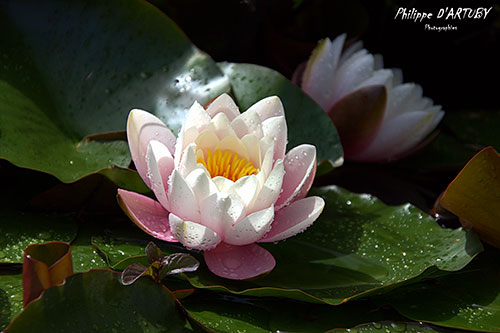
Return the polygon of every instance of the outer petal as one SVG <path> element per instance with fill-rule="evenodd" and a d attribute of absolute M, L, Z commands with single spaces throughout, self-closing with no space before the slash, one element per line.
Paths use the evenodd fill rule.
<path fill-rule="evenodd" d="M 282 191 L 275 205 L 277 210 L 278 210 L 294 201 L 305 197 L 312 184 L 316 170 L 316 149 L 313 145 L 304 144 L 294 148 L 287 153 L 284 161 L 285 173 L 283 181 Z"/>
<path fill-rule="evenodd" d="M 212 119 L 217 114 L 222 112 L 226 115 L 228 119 L 232 121 L 235 118 L 240 115 L 239 109 L 232 99 L 229 95 L 224 93 L 215 99 L 208 107 L 206 111 Z"/>
<path fill-rule="evenodd" d="M 274 205 L 266 209 L 261 210 L 249 215 L 229 229 L 224 236 L 224 242 L 233 245 L 245 245 L 254 243 L 260 239 L 270 230 L 274 215 Z"/>
<path fill-rule="evenodd" d="M 279 97 L 275 96 L 271 96 L 263 99 L 257 102 L 250 107 L 246 112 L 253 111 L 257 112 L 262 122 L 269 118 L 274 117 L 285 116 L 283 105 Z"/>
<path fill-rule="evenodd" d="M 188 221 L 200 221 L 200 214 L 198 204 L 194 193 L 186 181 L 177 170 L 174 170 L 170 180 L 170 185 L 168 189 L 168 195 L 170 207 L 170 211 L 180 217 Z"/>
<path fill-rule="evenodd" d="M 275 117 L 269 118 L 262 123 L 263 134 L 266 136 L 271 136 L 274 140 L 274 160 L 283 159 L 286 150 L 287 140 L 287 128 L 286 121 L 284 116 Z"/>
<path fill-rule="evenodd" d="M 318 218 L 322 211 L 325 204 L 323 199 L 319 197 L 313 196 L 296 201 L 275 213 L 275 217 L 270 232 L 259 242 L 276 242 L 291 237 L 298 233 L 302 232 L 311 225 Z"/>
<path fill-rule="evenodd" d="M 159 203 L 152 199 L 134 192 L 127 191 L 122 189 L 118 189 L 118 202 L 123 210 L 135 224 L 147 233 L 156 238 L 170 242 L 178 242 L 171 232 L 168 217 L 168 212 Z"/>
<path fill-rule="evenodd" d="M 221 243 L 216 248 L 210 251 L 205 251 L 204 254 L 205 261 L 210 271 L 219 276 L 225 278 L 239 280 L 249 279 L 266 273 L 272 270 L 276 263 L 272 255 L 265 249 L 255 244 L 240 246 L 233 246 L 225 243 Z"/>
<path fill-rule="evenodd" d="M 275 203 L 280 193 L 282 187 L 284 175 L 285 175 L 284 164 L 282 160 L 278 160 L 275 164 L 273 169 L 258 194 L 254 203 L 252 207 L 251 212 L 260 210 L 269 207 Z"/>
<path fill-rule="evenodd" d="M 234 196 L 219 192 L 213 194 L 204 200 L 201 209 L 201 220 L 202 224 L 210 228 L 222 236 L 236 223 L 242 219 L 246 214 L 244 204 Z"/>
<path fill-rule="evenodd" d="M 367 149 L 350 158 L 354 160 L 369 162 L 385 162 L 397 159 L 398 155 L 415 146 L 427 135 L 431 132 L 444 115 L 443 111 L 434 112 L 418 111 L 413 111 L 398 116 L 383 122 L 378 134 Z"/>
<path fill-rule="evenodd" d="M 151 181 L 151 188 L 158 200 L 163 206 L 165 209 L 169 209 L 167 194 L 166 190 L 169 177 L 174 168 L 174 161 L 168 149 L 163 144 L 153 139 L 148 145 L 147 154 L 147 159 L 148 171 Z"/>
<path fill-rule="evenodd" d="M 200 224 L 189 221 L 184 221 L 177 216 L 171 213 L 169 216 L 170 228 L 177 239 L 185 246 L 190 249 L 207 250 L 213 249 L 215 247 L 221 242 L 220 237 L 212 230 Z"/>
<path fill-rule="evenodd" d="M 127 125 L 127 137 L 132 158 L 137 169 L 142 178 L 147 185 L 150 186 L 150 179 L 146 176 L 147 172 L 146 156 L 148 143 L 152 140 L 156 140 L 164 144 L 173 155 L 175 148 L 176 138 L 163 122 L 152 114 L 142 110 L 134 109 L 129 114 Z"/>
<path fill-rule="evenodd" d="M 333 87 L 335 78 L 335 73 L 346 35 L 344 34 L 335 39 L 333 43 L 328 39 L 324 39 L 314 50 L 308 62 L 302 78 L 302 89 L 325 110 L 328 110 L 330 106 L 330 101 L 331 91 Z"/>

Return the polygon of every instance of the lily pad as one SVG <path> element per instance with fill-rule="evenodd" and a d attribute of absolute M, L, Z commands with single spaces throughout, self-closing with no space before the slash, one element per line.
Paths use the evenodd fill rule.
<path fill-rule="evenodd" d="M 237 331 L 256 332 L 324 332 L 338 328 L 350 328 L 363 323 L 401 317 L 393 311 L 382 310 L 370 302 L 355 302 L 336 307 L 292 301 L 285 302 L 281 299 L 270 299 L 201 293 L 182 300 L 182 304 L 190 316 L 202 326 L 217 332 L 233 332 Z"/>
<path fill-rule="evenodd" d="M 498 332 L 500 325 L 500 266 L 498 262 L 499 251 L 493 251 L 482 254 L 471 264 L 462 270 L 425 283 L 419 283 L 405 288 L 401 288 L 379 299 L 378 304 L 390 304 L 403 315 L 415 320 L 431 323 L 456 329 L 485 332 Z"/>
<path fill-rule="evenodd" d="M 49 173 L 64 182 L 71 182 L 90 174 L 114 167 L 127 168 L 131 160 L 126 141 L 116 140 L 121 136 L 108 132 L 125 130 L 127 114 L 133 108 L 142 108 L 156 114 L 174 131 L 179 128 L 187 109 L 196 100 L 204 104 L 221 93 L 229 90 L 228 80 L 208 56 L 194 47 L 178 27 L 157 9 L 143 1 L 133 0 L 124 3 L 118 0 L 80 2 L 14 0 L 1 3 L 0 27 L 3 32 L 0 41 L 0 156 L 16 165 Z M 111 179 L 122 178 L 123 174 L 116 176 L 106 173 Z"/>
<path fill-rule="evenodd" d="M 260 99 L 276 94 L 282 101 L 284 106 L 288 130 L 288 150 L 303 143 L 316 145 L 318 161 L 328 160 L 332 164 L 336 166 L 342 163 L 342 149 L 337 132 L 332 122 L 327 114 L 309 97 L 282 75 L 274 70 L 261 66 L 249 64 L 219 63 L 220 68 L 228 76 L 231 83 L 232 91 L 237 103 L 241 109 L 245 110 Z M 324 172 L 330 170 L 326 168 Z"/>
<path fill-rule="evenodd" d="M 66 242 L 70 242 L 75 238 L 77 230 L 75 221 L 71 218 L 66 216 L 33 214 L 33 213 L 12 212 L 4 210 L 0 210 L 0 263 L 23 263 L 23 251 L 29 244 L 42 243 L 54 240 Z"/>
<path fill-rule="evenodd" d="M 317 221 L 302 234 L 275 245 L 266 243 L 265 247 L 275 256 L 277 264 L 274 270 L 267 276 L 251 281 L 241 282 L 222 279 L 210 273 L 204 264 L 196 273 L 186 275 L 193 287 L 223 291 L 244 295 L 285 297 L 312 302 L 332 304 L 341 304 L 351 299 L 386 291 L 391 288 L 415 278 L 431 267 L 446 271 L 454 271 L 459 270 L 469 263 L 473 257 L 483 249 L 481 243 L 473 233 L 467 233 L 461 229 L 453 230 L 440 228 L 431 217 L 408 204 L 401 206 L 388 206 L 370 195 L 352 193 L 334 186 L 313 189 L 310 195 L 320 195 L 326 200 L 325 210 Z"/>
<path fill-rule="evenodd" d="M 23 297 L 22 274 L 8 274 L 8 272 L 2 271 L 0 273 L 0 330 L 3 330 L 9 323 L 23 308 Z"/>
<path fill-rule="evenodd" d="M 62 286 L 53 287 L 46 290 L 39 299 L 32 302 L 12 321 L 8 328 L 8 332 L 49 332 L 74 330 L 76 326 L 79 331 L 146 331 L 151 332 L 180 331 L 188 325 L 185 319 L 180 312 L 175 299 L 169 291 L 161 285 L 155 283 L 150 279 L 140 279 L 131 286 L 123 286 L 119 281 L 119 274 L 104 270 L 93 270 L 86 273 L 79 273 L 67 278 L 66 283 Z"/>

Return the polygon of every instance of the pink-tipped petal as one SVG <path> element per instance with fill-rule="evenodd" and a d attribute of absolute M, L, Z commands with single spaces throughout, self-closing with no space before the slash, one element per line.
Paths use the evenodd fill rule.
<path fill-rule="evenodd" d="M 198 222 L 200 219 L 200 213 L 197 201 L 193 191 L 186 181 L 177 170 L 174 170 L 170 179 L 170 185 L 168 189 L 168 194 L 170 211 L 185 220 Z"/>
<path fill-rule="evenodd" d="M 287 153 L 284 161 L 285 173 L 283 181 L 282 191 L 275 204 L 276 210 L 278 210 L 294 201 L 305 197 L 313 182 L 316 170 L 316 147 L 308 144 L 304 144 L 294 148 Z"/>
<path fill-rule="evenodd" d="M 263 99 L 257 102 L 250 107 L 246 112 L 253 111 L 257 112 L 261 120 L 264 121 L 269 118 L 274 117 L 285 116 L 283 105 L 279 97 L 275 96 L 271 96 Z"/>
<path fill-rule="evenodd" d="M 263 134 L 262 126 L 262 122 L 259 116 L 255 110 L 249 110 L 236 117 L 233 121 L 232 119 L 231 125 L 236 135 L 240 138 L 248 134 L 255 134 L 259 139 L 262 138 Z"/>
<path fill-rule="evenodd" d="M 209 250 L 215 248 L 219 244 L 221 240 L 217 233 L 201 224 L 190 221 L 185 221 L 172 213 L 169 215 L 170 229 L 172 230 L 172 234 L 187 248 L 201 250 Z"/>
<path fill-rule="evenodd" d="M 224 278 L 238 280 L 243 280 L 253 278 L 268 272 L 274 268 L 276 263 L 272 255 L 265 249 L 255 244 L 240 246 L 234 246 L 224 243 L 220 243 L 215 249 L 204 252 L 205 262 L 212 273 Z"/>
<path fill-rule="evenodd" d="M 260 239 L 270 230 L 274 215 L 274 207 L 272 204 L 269 208 L 255 212 L 247 216 L 228 230 L 224 236 L 224 242 L 233 245 L 245 245 L 254 243 Z"/>
<path fill-rule="evenodd" d="M 174 168 L 174 163 L 173 158 L 165 145 L 158 141 L 153 140 L 148 144 L 147 157 L 148 172 L 150 176 L 151 184 L 151 188 L 159 202 L 162 204 L 165 209 L 169 209 L 167 194 L 166 190 L 168 179 Z"/>
<path fill-rule="evenodd" d="M 323 199 L 319 197 L 314 196 L 295 201 L 288 206 L 283 208 L 275 213 L 275 217 L 270 230 L 260 242 L 276 242 L 293 236 L 303 231 L 311 225 L 318 218 L 322 211 L 325 204 Z"/>
<path fill-rule="evenodd" d="M 283 159 L 286 151 L 287 139 L 287 128 L 286 121 L 284 116 L 275 117 L 269 118 L 262 123 L 263 134 L 266 136 L 271 136 L 274 140 L 274 160 Z"/>
<path fill-rule="evenodd" d="M 147 233 L 156 238 L 170 242 L 178 242 L 171 232 L 168 217 L 169 212 L 164 209 L 159 203 L 152 199 L 134 192 L 127 191 L 122 189 L 118 189 L 118 201 L 122 209 L 135 224 Z"/>
<path fill-rule="evenodd" d="M 217 114 L 223 112 L 227 117 L 231 121 L 240 115 L 239 109 L 232 99 L 229 95 L 224 93 L 215 99 L 208 107 L 206 111 L 212 119 Z"/>
<path fill-rule="evenodd" d="M 127 123 L 127 136 L 132 158 L 138 172 L 146 184 L 150 187 L 150 180 L 147 176 L 147 165 L 146 160 L 147 146 L 151 140 L 156 140 L 162 143 L 167 147 L 171 154 L 174 154 L 175 148 L 176 138 L 168 128 L 162 121 L 152 114 L 142 110 L 135 109 L 130 112 Z"/>
<path fill-rule="evenodd" d="M 261 210 L 274 204 L 279 196 L 281 188 L 283 183 L 283 179 L 285 172 L 284 168 L 284 164 L 282 160 L 277 160 L 270 174 L 266 180 L 262 188 L 259 192 L 254 203 L 250 212 Z"/>

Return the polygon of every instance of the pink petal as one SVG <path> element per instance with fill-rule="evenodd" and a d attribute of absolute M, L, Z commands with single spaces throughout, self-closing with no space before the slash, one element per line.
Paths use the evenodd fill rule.
<path fill-rule="evenodd" d="M 285 172 L 283 180 L 282 191 L 275 205 L 276 210 L 278 210 L 294 201 L 305 197 L 313 182 L 316 170 L 316 147 L 308 144 L 304 144 L 294 148 L 287 153 L 284 160 Z"/>
<path fill-rule="evenodd" d="M 313 196 L 296 201 L 275 213 L 275 218 L 272 224 L 271 229 L 260 242 L 276 242 L 290 237 L 302 232 L 311 225 L 318 218 L 322 211 L 325 204 L 323 199 L 319 197 Z"/>
<path fill-rule="evenodd" d="M 216 114 L 221 113 L 221 112 L 225 114 L 230 121 L 231 121 L 235 118 L 240 115 L 239 109 L 232 99 L 229 95 L 224 93 L 215 99 L 208 107 L 206 111 L 212 119 Z"/>
<path fill-rule="evenodd" d="M 255 110 L 250 110 L 243 113 L 234 119 L 231 123 L 232 128 L 239 138 L 241 138 L 248 134 L 254 134 L 260 139 L 263 135 L 262 126 L 262 122 L 259 116 Z"/>
<path fill-rule="evenodd" d="M 156 140 L 164 144 L 173 155 L 175 148 L 176 138 L 168 128 L 162 121 L 152 114 L 142 110 L 135 109 L 130 112 L 127 123 L 127 136 L 132 158 L 138 172 L 146 184 L 150 187 L 150 180 L 146 175 L 148 170 L 146 160 L 147 146 L 151 140 Z"/>
<path fill-rule="evenodd" d="M 265 249 L 255 244 L 240 246 L 234 246 L 224 243 L 220 243 L 215 249 L 204 252 L 205 262 L 212 273 L 224 278 L 238 280 L 250 279 L 271 271 L 274 267 L 276 263 L 272 255 Z"/>
<path fill-rule="evenodd" d="M 283 105 L 280 99 L 276 96 L 272 96 L 263 99 L 257 102 L 250 107 L 246 112 L 251 111 L 256 111 L 262 121 L 272 117 L 277 117 L 285 115 Z"/>
<path fill-rule="evenodd" d="M 152 199 L 134 192 L 127 191 L 122 189 L 118 189 L 118 202 L 123 210 L 135 224 L 147 233 L 156 238 L 170 242 L 177 242 L 170 229 L 168 214 L 169 214 L 159 203 Z"/>

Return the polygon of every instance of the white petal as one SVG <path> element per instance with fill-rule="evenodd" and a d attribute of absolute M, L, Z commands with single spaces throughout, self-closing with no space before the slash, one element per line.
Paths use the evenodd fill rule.
<path fill-rule="evenodd" d="M 183 177 L 187 177 L 187 175 L 191 173 L 193 170 L 197 168 L 197 159 L 195 150 L 196 146 L 195 144 L 190 144 L 184 151 L 182 155 L 182 157 L 177 169 Z"/>
<path fill-rule="evenodd" d="M 201 130 L 212 120 L 208 114 L 205 110 L 198 102 L 194 102 L 194 103 L 191 107 L 187 113 L 183 126 L 186 128 L 195 127 L 199 130 Z"/>
<path fill-rule="evenodd" d="M 207 130 L 203 130 L 205 131 L 200 132 L 195 141 L 196 144 L 198 148 L 200 148 L 204 150 L 209 149 L 214 153 L 215 150 L 220 140 L 218 138 L 215 132 L 213 131 Z"/>
<path fill-rule="evenodd" d="M 327 38 L 322 40 L 314 50 L 309 60 L 308 61 L 302 77 L 302 89 L 325 110 L 328 110 L 329 102 L 335 76 L 335 72 L 337 67 L 338 55 L 338 48 L 333 46 L 332 42 Z M 345 35 L 338 36 L 336 41 L 343 43 L 343 39 L 345 39 Z"/>
<path fill-rule="evenodd" d="M 314 196 L 302 199 L 294 202 L 290 205 L 276 212 L 274 220 L 270 231 L 260 242 L 276 242 L 293 236 L 303 231 L 311 225 L 318 218 L 322 211 L 325 204 L 322 198 Z"/>
<path fill-rule="evenodd" d="M 231 121 L 235 118 L 240 115 L 239 109 L 234 102 L 230 96 L 224 93 L 214 100 L 209 106 L 206 110 L 210 117 L 214 118 L 216 114 L 223 112 Z"/>
<path fill-rule="evenodd" d="M 213 125 L 214 130 L 219 139 L 221 139 L 221 141 L 224 137 L 231 136 L 236 136 L 236 134 L 231 126 L 231 123 L 225 113 L 219 113 L 214 116 L 214 117 L 211 122 L 211 125 Z"/>
<path fill-rule="evenodd" d="M 253 243 L 259 240 L 270 230 L 274 215 L 274 207 L 272 206 L 266 209 L 261 210 L 249 215 L 235 225 L 229 230 L 226 233 L 224 237 L 224 242 L 233 245 L 244 245 Z"/>
<path fill-rule="evenodd" d="M 283 159 L 286 150 L 287 140 L 287 127 L 284 115 L 279 117 L 273 117 L 266 120 L 262 123 L 262 127 L 264 135 L 272 137 L 274 141 L 274 160 Z"/>
<path fill-rule="evenodd" d="M 170 179 L 170 185 L 168 189 L 168 195 L 170 207 L 170 211 L 181 218 L 190 221 L 200 221 L 200 214 L 198 204 L 194 192 L 177 170 L 174 170 Z"/>
<path fill-rule="evenodd" d="M 215 231 L 222 236 L 236 223 L 246 216 L 246 212 L 243 204 L 237 197 L 223 193 L 214 193 L 205 199 L 201 208 L 201 223 Z"/>
<path fill-rule="evenodd" d="M 186 177 L 186 181 L 193 191 L 195 195 L 197 201 L 201 210 L 201 206 L 204 200 L 209 196 L 217 192 L 218 192 L 218 188 L 212 180 L 202 168 L 196 168 Z"/>
<path fill-rule="evenodd" d="M 263 186 L 260 190 L 252 207 L 250 212 L 261 210 L 270 206 L 275 203 L 280 193 L 282 186 L 284 175 L 285 173 L 284 168 L 284 164 L 282 160 L 278 160 L 275 164 L 273 169 Z"/>
<path fill-rule="evenodd" d="M 254 165 L 256 168 L 260 167 L 262 161 L 261 160 L 261 156 L 259 140 L 254 134 L 248 134 L 241 138 L 241 142 L 245 145 L 247 152 L 248 150 L 249 159 Z"/>
<path fill-rule="evenodd" d="M 231 180 L 221 176 L 217 176 L 217 177 L 212 178 L 212 180 L 217 187 L 220 193 L 221 192 L 228 193 L 230 188 L 234 185 L 234 182 Z"/>
<path fill-rule="evenodd" d="M 170 227 L 173 235 L 178 240 L 186 247 L 190 249 L 205 250 L 209 250 L 215 248 L 221 241 L 220 237 L 212 230 L 198 223 L 183 220 L 177 216 L 171 213 L 169 216 Z"/>
<path fill-rule="evenodd" d="M 261 121 L 265 120 L 272 117 L 284 116 L 284 110 L 283 105 L 279 97 L 275 96 L 271 96 L 263 99 L 257 102 L 250 107 L 246 112 L 257 112 Z"/>
<path fill-rule="evenodd" d="M 234 136 L 228 136 L 223 139 L 216 145 L 215 150 L 219 150 L 224 151 L 228 150 L 232 152 L 237 154 L 241 158 L 249 159 L 249 155 L 245 145 L 242 142 L 238 137 Z"/>
<path fill-rule="evenodd" d="M 235 195 L 244 203 L 245 207 L 249 207 L 253 201 L 256 195 L 258 188 L 258 181 L 256 175 L 250 175 L 241 178 L 236 181 L 229 189 L 227 193 Z"/>
<path fill-rule="evenodd" d="M 270 140 L 261 140 L 260 143 L 261 149 L 262 163 L 260 167 L 260 171 L 264 173 L 266 179 L 268 177 L 272 169 L 274 160 L 274 144 L 273 146 L 274 141 L 269 137 L 263 137 Z M 264 142 L 264 141 L 268 141 L 269 142 Z"/>
<path fill-rule="evenodd" d="M 151 188 L 159 201 L 165 209 L 169 210 L 169 205 L 166 191 L 168 179 L 174 168 L 174 164 L 172 156 L 167 147 L 160 142 L 153 139 L 148 145 L 146 157 L 147 158 L 148 172 L 150 176 L 151 184 Z"/>
<path fill-rule="evenodd" d="M 191 127 L 184 130 L 182 128 L 179 134 L 177 142 L 175 146 L 174 163 L 176 167 L 178 166 L 181 160 L 184 151 L 187 146 L 192 143 L 196 141 L 194 140 L 198 137 L 199 133 L 196 127 Z"/>
<path fill-rule="evenodd" d="M 248 134 L 254 134 L 260 139 L 263 135 L 261 124 L 261 120 L 259 116 L 255 110 L 250 110 L 243 113 L 237 117 L 233 121 L 232 119 L 231 125 L 236 134 L 240 138 Z"/>

